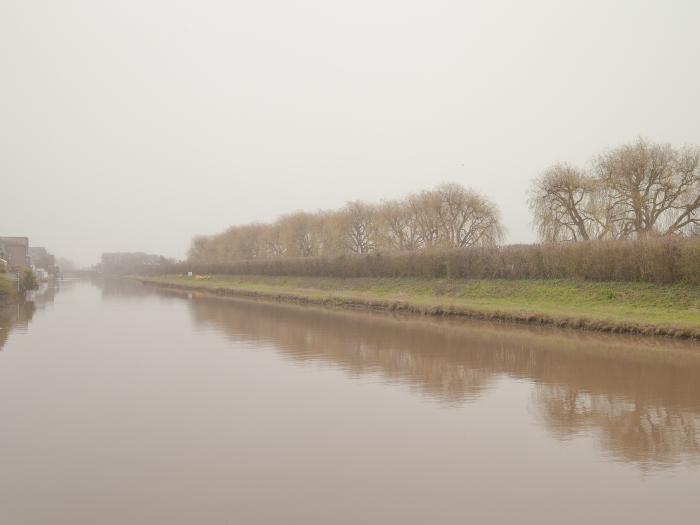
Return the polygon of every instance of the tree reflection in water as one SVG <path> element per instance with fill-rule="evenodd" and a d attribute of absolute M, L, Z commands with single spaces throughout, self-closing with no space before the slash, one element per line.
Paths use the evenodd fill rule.
<path fill-rule="evenodd" d="M 353 313 L 248 301 L 228 300 L 194 294 L 189 302 L 192 319 L 199 327 L 212 327 L 237 341 L 267 343 L 289 358 L 301 361 L 319 361 L 340 367 L 354 375 L 378 372 L 388 381 L 402 383 L 442 403 L 453 405 L 477 399 L 500 375 L 527 380 L 534 385 L 533 398 L 538 417 L 555 436 L 563 438 L 589 431 L 599 433 L 604 451 L 620 459 L 659 466 L 689 459 L 696 461 L 700 456 L 700 356 L 697 345 L 665 340 L 605 336 L 481 323 L 410 319 L 379 314 Z"/>

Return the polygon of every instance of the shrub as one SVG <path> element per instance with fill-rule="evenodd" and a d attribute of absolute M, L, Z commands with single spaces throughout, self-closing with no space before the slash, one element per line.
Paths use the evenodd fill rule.
<path fill-rule="evenodd" d="M 597 241 L 451 249 L 429 249 L 417 251 L 390 251 L 359 255 L 348 254 L 299 258 L 266 258 L 235 261 L 224 264 L 201 264 L 184 262 L 160 267 L 158 272 L 183 273 L 190 271 L 201 274 L 246 274 L 345 277 L 402 277 L 484 279 L 554 279 L 567 278 L 600 281 L 633 281 L 663 283 L 686 282 L 700 284 L 700 238 L 663 237 L 649 240 Z"/>
<path fill-rule="evenodd" d="M 13 295 L 15 292 L 15 283 L 4 277 L 0 275 L 0 301 L 2 301 L 5 297 Z"/>
<path fill-rule="evenodd" d="M 20 280 L 20 287 L 21 291 L 25 291 L 34 290 L 38 288 L 38 286 L 35 275 L 31 269 L 26 268 L 21 271 Z"/>

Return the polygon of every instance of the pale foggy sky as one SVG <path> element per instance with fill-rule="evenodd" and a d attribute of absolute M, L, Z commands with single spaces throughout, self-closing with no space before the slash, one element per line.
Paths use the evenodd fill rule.
<path fill-rule="evenodd" d="M 117 1 L 0 0 L 0 235 L 28 235 L 31 242 L 84 265 L 96 263 L 102 251 L 145 251 L 183 258 L 193 234 L 219 232 L 230 224 L 270 220 L 282 212 L 338 207 L 350 199 L 377 201 L 451 180 L 489 195 L 500 207 L 510 243 L 535 241 L 525 200 L 529 180 L 558 159 L 582 163 L 602 149 L 643 136 L 663 142 L 700 144 L 700 2 L 694 1 L 384 1 Z"/>

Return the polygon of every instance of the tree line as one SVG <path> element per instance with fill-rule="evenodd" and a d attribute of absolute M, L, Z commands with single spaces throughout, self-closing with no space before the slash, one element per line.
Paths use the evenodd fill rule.
<path fill-rule="evenodd" d="M 503 240 L 504 232 L 498 208 L 489 198 L 455 183 L 445 183 L 434 188 L 409 195 L 403 199 L 371 204 L 360 201 L 349 202 L 342 209 L 312 213 L 300 211 L 284 215 L 271 223 L 255 223 L 233 226 L 220 234 L 194 237 L 189 253 L 191 262 L 216 264 L 239 260 L 298 258 L 381 252 L 403 252 L 442 248 L 495 247 Z M 584 168 L 561 162 L 548 168 L 531 183 L 528 202 L 539 237 L 545 242 L 635 239 L 700 233 L 700 148 L 690 146 L 676 147 L 640 140 L 602 153 Z"/>
<path fill-rule="evenodd" d="M 544 241 L 567 241 L 617 239 L 644 239 L 652 237 L 697 233 L 700 225 L 700 148 L 688 146 L 675 148 L 668 144 L 659 144 L 640 139 L 635 142 L 598 155 L 586 169 L 562 162 L 551 166 L 533 182 L 530 193 L 529 203 L 540 238 Z"/>
<path fill-rule="evenodd" d="M 429 248 L 460 248 L 472 246 L 494 246 L 503 239 L 503 231 L 497 206 L 487 198 L 474 191 L 453 183 L 444 183 L 433 189 L 412 194 L 401 200 L 384 201 L 380 204 L 371 204 L 360 201 L 349 202 L 342 209 L 312 213 L 300 211 L 284 215 L 272 223 L 255 223 L 231 227 L 222 233 L 211 236 L 198 236 L 192 242 L 189 257 L 192 262 L 224 263 L 228 261 L 266 258 L 328 256 L 343 254 L 366 254 L 378 251 L 402 251 Z"/>

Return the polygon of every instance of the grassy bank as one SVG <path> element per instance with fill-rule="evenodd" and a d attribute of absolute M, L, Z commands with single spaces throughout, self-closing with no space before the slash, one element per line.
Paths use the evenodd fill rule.
<path fill-rule="evenodd" d="M 143 278 L 144 282 L 169 287 L 218 293 L 333 306 L 377 308 L 437 315 L 455 315 L 476 318 L 543 324 L 610 332 L 669 336 L 700 339 L 700 286 L 683 284 L 663 285 L 648 283 L 593 282 L 569 280 L 466 280 L 411 278 L 350 278 L 259 276 L 215 276 L 204 281 L 182 276 L 167 275 Z"/>

